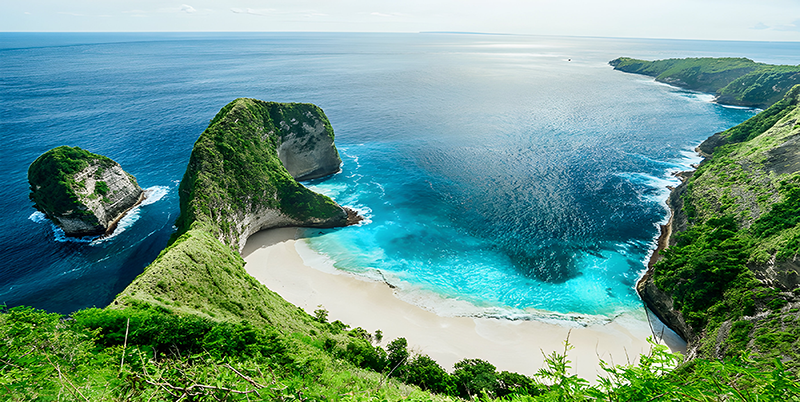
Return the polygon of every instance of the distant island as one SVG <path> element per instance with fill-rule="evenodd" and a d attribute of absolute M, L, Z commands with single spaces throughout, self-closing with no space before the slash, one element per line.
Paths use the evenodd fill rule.
<path fill-rule="evenodd" d="M 778 101 L 795 85 L 800 84 L 800 66 L 776 65 L 758 63 L 746 58 L 690 58 L 649 61 L 623 57 L 608 62 L 616 70 L 655 77 L 656 81 L 695 91 L 715 94 L 717 103 L 749 107 L 766 108 Z"/>

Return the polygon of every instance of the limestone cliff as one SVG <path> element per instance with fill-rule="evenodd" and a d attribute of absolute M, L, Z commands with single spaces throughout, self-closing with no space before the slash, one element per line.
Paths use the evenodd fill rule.
<path fill-rule="evenodd" d="M 177 223 L 179 234 L 201 224 L 223 242 L 241 250 L 250 235 L 264 229 L 287 226 L 326 227 L 345 226 L 348 220 L 348 212 L 329 198 L 309 190 L 295 180 L 320 177 L 338 172 L 341 162 L 333 142 L 333 131 L 327 118 L 317 106 L 308 104 L 263 102 L 259 100 L 240 98 L 228 104 L 219 112 L 196 142 L 180 187 L 181 214 Z"/>
<path fill-rule="evenodd" d="M 341 207 L 328 197 L 311 191 L 296 181 L 295 177 L 304 179 L 329 175 L 339 171 L 341 162 L 333 142 L 333 130 L 321 109 L 312 104 L 276 103 L 241 98 L 233 101 L 221 109 L 195 143 L 179 191 L 181 212 L 176 224 L 178 231 L 156 260 L 119 295 L 113 304 L 119 306 L 142 303 L 154 304 L 177 312 L 194 314 L 213 319 L 247 319 L 251 321 L 291 327 L 290 322 L 310 319 L 247 274 L 240 253 L 250 235 L 260 230 L 284 226 L 336 227 L 354 223 L 360 219 L 355 212 Z"/>
<path fill-rule="evenodd" d="M 673 214 L 670 223 L 663 229 L 660 247 L 669 247 L 655 252 L 648 270 L 637 287 L 645 303 L 666 323 L 689 341 L 689 356 L 721 358 L 751 353 L 779 358 L 793 371 L 800 369 L 800 315 L 800 186 L 800 84 L 788 91 L 784 99 L 740 125 L 712 136 L 697 149 L 707 157 L 695 172 L 685 174 L 683 184 L 673 190 L 668 202 Z"/>
<path fill-rule="evenodd" d="M 48 151 L 35 160 L 29 168 L 28 175 L 31 190 L 30 197 L 35 203 L 35 207 L 64 230 L 65 234 L 77 237 L 110 234 L 124 214 L 144 198 L 144 193 L 133 176 L 125 172 L 117 163 L 106 157 L 88 152 L 77 147 L 61 146 Z"/>

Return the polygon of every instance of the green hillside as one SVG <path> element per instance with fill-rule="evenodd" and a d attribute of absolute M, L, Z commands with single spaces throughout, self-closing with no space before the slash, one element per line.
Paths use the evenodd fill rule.
<path fill-rule="evenodd" d="M 698 58 L 670 59 L 650 61 L 622 57 L 608 62 L 617 70 L 626 72 L 653 76 L 657 81 L 696 91 L 716 94 L 718 103 L 742 106 L 765 108 L 784 98 L 787 91 L 795 85 L 800 84 L 800 66 L 773 65 L 758 63 L 746 58 Z"/>
<path fill-rule="evenodd" d="M 409 350 L 405 339 L 383 340 L 381 335 L 327 320 L 327 312 L 320 308 L 313 316 L 286 301 L 247 274 L 237 248 L 242 216 L 268 210 L 315 224 L 340 215 L 333 200 L 306 190 L 287 174 L 274 151 L 280 135 L 275 122 L 325 115 L 313 105 L 275 104 L 240 98 L 222 109 L 196 143 L 180 188 L 181 208 L 177 234 L 151 265 L 106 308 L 82 310 L 67 317 L 23 307 L 0 309 L 0 399 L 14 401 L 76 400 L 81 401 L 276 401 L 373 401 L 500 400 L 523 401 L 639 401 L 682 400 L 711 401 L 800 400 L 800 380 L 797 376 L 798 294 L 762 281 L 752 267 L 766 265 L 792 267 L 799 244 L 800 179 L 793 166 L 793 142 L 798 130 L 797 88 L 781 110 L 759 115 L 743 134 L 735 128 L 722 135 L 730 142 L 713 149 L 714 157 L 699 169 L 687 186 L 686 211 L 692 224 L 656 266 L 656 282 L 670 293 L 703 337 L 695 341 L 700 351 L 690 362 L 660 346 L 624 365 L 604 364 L 600 381 L 593 385 L 572 373 L 567 342 L 563 352 L 543 356 L 545 367 L 531 377 L 499 370 L 489 362 L 466 358 L 447 370 L 427 356 Z M 776 123 L 757 134 L 764 127 L 777 116 Z"/>
<path fill-rule="evenodd" d="M 699 356 L 715 358 L 755 355 L 781 359 L 787 368 L 797 373 L 800 369 L 800 280 L 797 259 L 800 248 L 800 144 L 797 139 L 800 132 L 800 86 L 796 86 L 778 103 L 744 123 L 712 137 L 699 148 L 707 153 L 712 153 L 680 188 L 682 207 L 676 211 L 675 222 L 684 220 L 688 223 L 674 238 L 674 244 L 662 253 L 664 258 L 654 266 L 654 283 L 673 298 L 676 307 L 697 336 L 689 342 Z"/>

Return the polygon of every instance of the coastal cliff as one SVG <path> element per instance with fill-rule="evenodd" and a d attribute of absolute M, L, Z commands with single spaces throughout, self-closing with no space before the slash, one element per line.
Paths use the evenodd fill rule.
<path fill-rule="evenodd" d="M 781 100 L 790 88 L 800 83 L 800 66 L 773 65 L 758 63 L 746 58 L 698 58 L 670 59 L 650 61 L 621 57 L 608 62 L 616 70 L 655 77 L 656 81 L 695 91 L 715 94 L 717 103 L 750 107 L 766 108 Z"/>
<path fill-rule="evenodd" d="M 121 306 L 144 302 L 179 312 L 199 315 L 207 318 L 237 320 L 245 319 L 295 330 L 308 324 L 310 317 L 282 299 L 246 273 L 240 252 L 250 235 L 264 229 L 291 226 L 332 228 L 355 223 L 360 219 L 354 211 L 341 207 L 328 197 L 309 190 L 295 180 L 329 175 L 339 172 L 341 162 L 334 144 L 333 129 L 321 109 L 311 104 L 265 102 L 240 97 L 221 109 L 195 143 L 186 171 L 179 187 L 181 212 L 176 222 L 178 230 L 167 247 L 112 303 Z"/>
<path fill-rule="evenodd" d="M 138 184 L 133 176 L 124 171 L 119 164 L 106 157 L 92 153 L 76 147 L 61 146 L 50 150 L 38 157 L 29 167 L 28 176 L 31 191 L 30 198 L 35 204 L 35 208 L 64 230 L 66 235 L 75 237 L 105 235 L 110 234 L 127 211 L 144 199 L 144 192 Z"/>
<path fill-rule="evenodd" d="M 196 142 L 180 187 L 181 214 L 177 222 L 180 234 L 201 223 L 222 242 L 241 251 L 249 235 L 264 229 L 289 226 L 320 227 L 346 226 L 349 213 L 328 197 L 312 192 L 296 181 L 338 173 L 341 161 L 333 142 L 333 131 L 324 113 L 315 105 L 275 103 L 240 98 L 227 105 L 219 112 Z"/>
<path fill-rule="evenodd" d="M 663 321 L 687 340 L 689 357 L 723 358 L 754 353 L 767 357 L 778 357 L 794 372 L 800 367 L 800 321 L 800 261 L 797 256 L 800 252 L 800 85 L 791 89 L 782 100 L 740 125 L 710 137 L 697 148 L 706 158 L 695 172 L 683 173 L 683 183 L 672 191 L 668 201 L 672 214 L 669 224 L 662 229 L 662 239 L 637 289 L 645 302 Z"/>

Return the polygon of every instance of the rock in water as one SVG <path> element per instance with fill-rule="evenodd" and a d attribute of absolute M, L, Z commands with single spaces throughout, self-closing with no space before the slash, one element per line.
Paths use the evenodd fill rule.
<path fill-rule="evenodd" d="M 144 199 L 144 193 L 134 177 L 122 169 L 119 164 L 104 156 L 91 153 L 78 147 L 61 146 L 50 150 L 39 157 L 29 166 L 28 175 L 31 191 L 30 198 L 35 204 L 35 208 L 43 213 L 52 221 L 62 228 L 66 235 L 76 237 L 104 235 L 112 233 L 118 222 L 125 213 Z"/>

